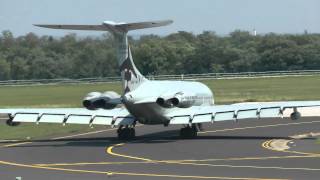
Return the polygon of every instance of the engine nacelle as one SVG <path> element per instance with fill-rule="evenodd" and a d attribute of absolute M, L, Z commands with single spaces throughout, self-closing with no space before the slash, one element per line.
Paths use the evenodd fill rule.
<path fill-rule="evenodd" d="M 172 97 L 171 101 L 174 107 L 175 106 L 181 108 L 187 108 L 192 106 L 193 104 L 194 106 L 195 100 L 195 96 L 187 95 L 188 96 L 179 94 L 177 95 L 173 98 Z"/>
<path fill-rule="evenodd" d="M 83 101 L 83 106 L 88 109 L 91 110 L 96 110 L 101 108 L 104 109 L 112 109 L 116 107 L 117 105 L 121 103 L 120 95 L 115 92 L 111 91 L 108 91 L 103 93 L 97 92 L 91 92 L 87 94 Z"/>
<path fill-rule="evenodd" d="M 169 108 L 173 106 L 172 101 L 171 103 L 171 99 L 166 99 L 162 97 L 158 97 L 160 98 L 157 98 L 156 103 L 161 106 L 165 108 Z"/>
<path fill-rule="evenodd" d="M 82 104 L 83 104 L 84 107 L 90 110 L 94 110 L 99 109 L 96 106 L 97 102 L 100 98 L 102 94 L 103 93 L 97 92 L 91 92 L 87 94 L 83 100 Z"/>
<path fill-rule="evenodd" d="M 161 106 L 167 108 L 173 107 L 186 108 L 191 107 L 195 102 L 195 96 L 191 95 L 188 95 L 181 92 L 180 92 L 171 96 L 169 95 L 165 95 L 158 98 L 157 97 L 156 103 Z"/>

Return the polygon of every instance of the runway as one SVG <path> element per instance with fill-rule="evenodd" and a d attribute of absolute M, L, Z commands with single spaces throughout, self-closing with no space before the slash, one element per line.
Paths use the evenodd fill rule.
<path fill-rule="evenodd" d="M 145 125 L 136 127 L 137 138 L 133 141 L 123 142 L 117 140 L 115 129 L 109 129 L 96 132 L 31 142 L 0 143 L 0 179 L 12 180 L 19 176 L 26 180 L 71 180 L 138 179 L 229 179 L 233 180 L 242 179 L 319 179 L 320 173 L 320 144 L 316 144 L 316 138 L 308 137 L 304 139 L 293 139 L 289 136 L 313 132 L 314 133 L 320 132 L 320 118 L 309 117 L 296 121 L 284 119 L 244 120 L 240 122 L 220 122 L 204 125 L 205 131 L 200 133 L 196 139 L 183 140 L 178 137 L 179 126 L 149 126 Z M 290 149 L 276 149 L 270 145 L 280 138 Z"/>

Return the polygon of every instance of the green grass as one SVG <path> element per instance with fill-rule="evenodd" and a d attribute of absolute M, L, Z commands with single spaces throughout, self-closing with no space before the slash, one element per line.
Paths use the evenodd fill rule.
<path fill-rule="evenodd" d="M 298 77 L 286 77 L 264 78 L 240 79 L 216 80 L 204 81 L 213 91 L 215 94 L 216 102 L 220 104 L 227 103 L 249 101 L 271 101 L 294 100 L 320 100 L 320 76 L 302 76 Z"/>
<path fill-rule="evenodd" d="M 55 85 L 26 86 L 4 86 L 0 87 L 0 107 L 62 107 L 80 107 L 82 102 L 82 98 L 88 93 L 94 91 L 103 92 L 109 90 L 120 92 L 121 91 L 121 87 L 120 83 L 105 83 L 103 84 L 95 84 Z"/>
<path fill-rule="evenodd" d="M 212 89 L 215 95 L 215 103 L 222 104 L 247 101 L 271 101 L 294 100 L 320 100 L 320 76 L 305 76 L 303 77 L 288 77 L 266 78 L 238 79 L 210 80 L 202 81 Z M 30 86 L 4 86 L 0 87 L 0 108 L 9 107 L 80 107 L 82 98 L 89 92 L 96 91 L 104 92 L 103 91 L 111 90 L 121 92 L 121 83 L 103 83 L 101 84 L 90 84 L 68 85 L 52 85 Z M 55 136 L 78 132 L 91 131 L 87 126 L 71 125 L 67 125 L 67 127 L 61 127 L 61 125 L 43 124 L 36 126 L 32 124 L 24 124 L 17 127 L 8 127 L 4 125 L 0 125 L 0 139 L 23 139 L 29 136 L 32 138 Z"/>

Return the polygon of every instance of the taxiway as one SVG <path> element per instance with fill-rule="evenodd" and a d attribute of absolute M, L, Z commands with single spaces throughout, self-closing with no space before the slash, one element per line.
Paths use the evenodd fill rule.
<path fill-rule="evenodd" d="M 289 137 L 295 135 L 316 132 L 320 132 L 320 117 L 309 117 L 296 121 L 284 119 L 244 120 L 240 122 L 220 122 L 204 125 L 205 131 L 200 133 L 196 139 L 179 140 L 178 133 L 180 126 L 170 126 L 166 128 L 162 126 L 140 126 L 135 129 L 138 136 L 135 141 L 123 142 L 117 140 L 115 130 L 111 129 L 89 133 L 51 139 L 27 142 L 5 143 L 0 143 L 0 179 L 13 180 L 18 176 L 26 180 L 44 179 L 49 180 L 81 180 L 128 179 L 132 180 L 151 179 L 319 179 L 320 173 L 320 144 L 316 144 L 316 138 L 312 137 L 297 140 Z M 272 142 L 279 139 L 286 140 L 289 149 L 278 149 L 271 146 Z"/>

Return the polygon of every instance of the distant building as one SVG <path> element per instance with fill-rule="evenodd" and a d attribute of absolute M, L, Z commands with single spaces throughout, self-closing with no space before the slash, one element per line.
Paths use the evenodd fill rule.
<path fill-rule="evenodd" d="M 257 32 L 256 29 L 253 29 L 252 35 L 255 36 L 257 36 Z"/>

